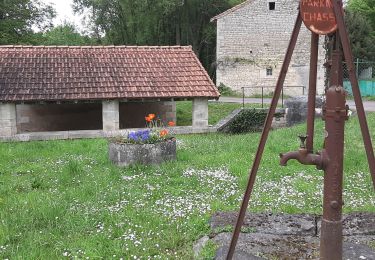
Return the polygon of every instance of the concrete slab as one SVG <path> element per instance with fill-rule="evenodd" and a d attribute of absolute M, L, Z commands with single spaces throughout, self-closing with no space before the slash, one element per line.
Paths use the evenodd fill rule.
<path fill-rule="evenodd" d="M 316 216 L 307 214 L 300 214 L 292 215 L 278 214 L 248 213 L 245 217 L 243 227 L 249 229 L 255 232 L 266 234 L 289 235 L 312 236 L 316 236 Z M 217 212 L 211 217 L 210 222 L 211 230 L 214 232 L 219 229 L 224 227 L 229 226 L 233 227 L 236 223 L 238 212 Z"/>
<path fill-rule="evenodd" d="M 306 214 L 288 215 L 289 214 L 248 213 L 245 217 L 243 228 L 248 232 L 240 234 L 236 249 L 236 254 L 234 259 L 319 259 L 319 246 L 320 242 L 318 226 L 320 216 Z M 362 259 L 375 259 L 375 250 L 367 245 L 375 242 L 375 213 L 352 213 L 343 216 L 343 242 L 343 259 L 347 260 Z M 218 230 L 232 230 L 237 218 L 237 212 L 216 212 L 210 220 L 212 241 L 219 245 L 219 249 L 217 252 L 216 259 L 224 259 L 232 236 L 231 232 L 218 233 Z"/>
<path fill-rule="evenodd" d="M 319 237 L 281 236 L 257 233 L 245 234 L 242 233 L 239 238 L 236 249 L 235 254 L 233 259 L 237 260 L 248 259 L 319 259 Z M 343 245 L 343 259 L 346 260 L 375 259 L 375 250 L 366 245 L 344 242 Z M 221 233 L 212 240 L 221 246 L 217 251 L 215 259 L 226 259 L 228 248 L 233 233 Z"/>

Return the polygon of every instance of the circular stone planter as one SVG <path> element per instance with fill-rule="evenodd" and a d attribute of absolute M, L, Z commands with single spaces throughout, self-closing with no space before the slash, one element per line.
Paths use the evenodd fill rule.
<path fill-rule="evenodd" d="M 174 138 L 152 144 L 133 144 L 129 143 L 109 142 L 109 158 L 112 162 L 118 166 L 123 167 L 136 164 L 143 164 L 147 165 L 152 164 L 159 164 L 163 162 L 172 160 L 176 160 L 176 139 Z"/>

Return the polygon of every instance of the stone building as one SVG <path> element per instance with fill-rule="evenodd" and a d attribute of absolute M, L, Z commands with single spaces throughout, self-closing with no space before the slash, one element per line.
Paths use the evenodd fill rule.
<path fill-rule="evenodd" d="M 210 19 L 217 22 L 217 61 L 216 84 L 223 84 L 239 92 L 243 88 L 265 86 L 270 86 L 264 89 L 265 93 L 273 91 L 276 83 L 287 48 L 298 12 L 299 0 L 248 0 Z M 291 95 L 299 95 L 303 94 L 301 86 L 308 88 L 308 83 L 310 56 L 310 43 L 311 33 L 303 24 L 301 30 L 284 85 L 284 93 Z M 324 38 L 320 36 L 320 44 L 318 68 L 318 93 L 322 94 L 324 90 L 324 51 L 323 46 Z M 246 89 L 247 94 L 259 93 L 261 88 Z"/>
<path fill-rule="evenodd" d="M 14 136 L 34 132 L 97 130 L 104 132 L 113 132 L 122 129 L 145 127 L 145 114 L 154 113 L 165 123 L 176 120 L 176 100 L 193 100 L 193 128 L 208 128 L 208 99 L 218 99 L 219 93 L 190 46 L 184 47 L 169 47 L 89 46 L 84 47 L 52 46 L 0 46 L 0 137 L 8 138 Z"/>

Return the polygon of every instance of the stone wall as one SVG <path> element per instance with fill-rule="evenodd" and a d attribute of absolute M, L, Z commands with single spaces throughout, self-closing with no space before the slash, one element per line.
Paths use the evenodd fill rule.
<path fill-rule="evenodd" d="M 221 83 L 237 91 L 241 91 L 241 87 L 264 86 L 275 86 L 292 32 L 298 11 L 298 0 L 254 0 L 249 2 L 242 7 L 217 19 L 217 86 Z M 284 86 L 308 86 L 310 43 L 311 34 L 302 23 L 302 28 L 299 37 L 292 59 Z M 320 37 L 320 44 L 318 68 L 318 92 L 323 94 L 324 88 L 324 71 L 323 66 L 324 60 L 323 37 Z M 289 95 L 301 95 L 302 89 L 286 89 Z M 269 10 L 269 2 L 275 2 L 275 10 Z M 260 93 L 260 88 L 253 91 L 248 90 L 246 94 Z M 267 75 L 267 68 L 272 69 L 272 75 Z"/>

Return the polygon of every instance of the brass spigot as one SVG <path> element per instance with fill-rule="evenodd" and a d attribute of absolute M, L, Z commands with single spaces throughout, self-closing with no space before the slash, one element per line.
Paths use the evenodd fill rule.
<path fill-rule="evenodd" d="M 300 148 L 305 149 L 306 149 L 306 139 L 309 137 L 306 135 L 301 135 L 297 136 L 300 138 Z"/>
<path fill-rule="evenodd" d="M 324 170 L 328 163 L 328 157 L 325 149 L 315 154 L 310 152 L 306 149 L 306 145 L 305 142 L 308 136 L 304 135 L 299 135 L 300 141 L 300 149 L 297 151 L 289 152 L 284 154 L 280 153 L 280 165 L 282 166 L 286 166 L 288 161 L 292 159 L 296 160 L 302 164 L 307 165 L 314 165 L 320 170 Z"/>

